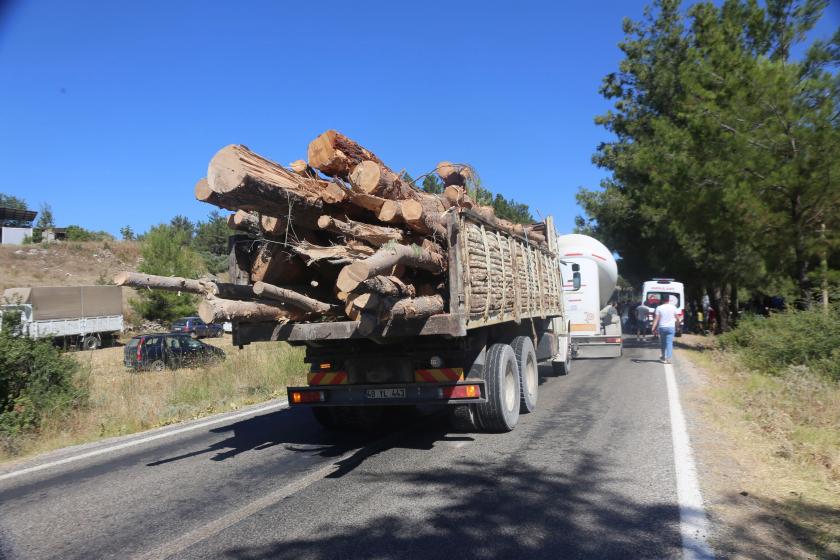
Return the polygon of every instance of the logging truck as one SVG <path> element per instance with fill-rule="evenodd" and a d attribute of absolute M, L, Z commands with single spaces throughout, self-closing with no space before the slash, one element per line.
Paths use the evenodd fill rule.
<path fill-rule="evenodd" d="M 330 429 L 381 426 L 388 411 L 421 405 L 445 405 L 459 430 L 512 431 L 520 413 L 535 410 L 539 385 L 538 362 L 549 361 L 555 374 L 568 373 L 571 355 L 569 329 L 563 301 L 563 280 L 552 219 L 529 225 L 511 223 L 471 199 L 469 187 L 475 172 L 467 165 L 442 161 L 435 169 L 445 189 L 440 195 L 423 191 L 402 173 L 396 173 L 369 150 L 332 129 L 309 143 L 308 158 L 283 166 L 238 144 L 219 149 L 208 165 L 207 176 L 194 185 L 196 199 L 235 212 L 228 217 L 228 225 L 239 233 L 230 237 L 230 280 L 173 278 L 126 272 L 114 278 L 116 285 L 202 294 L 198 312 L 205 322 L 231 322 L 233 343 L 241 347 L 255 341 L 282 341 L 306 347 L 308 385 L 288 388 L 290 407 L 310 407 L 316 419 Z M 574 273 L 573 284 L 579 286 L 580 274 Z"/>
<path fill-rule="evenodd" d="M 448 405 L 451 420 L 457 429 L 501 432 L 513 430 L 521 412 L 532 412 L 537 406 L 539 383 L 538 362 L 550 362 L 553 373 L 561 376 L 569 371 L 571 356 L 567 322 L 563 306 L 561 269 L 553 241 L 555 237 L 551 218 L 541 225 L 549 242 L 545 248 L 534 244 L 527 237 L 501 231 L 470 210 L 451 214 L 446 222 L 448 264 L 446 285 L 448 308 L 430 316 L 416 309 L 423 319 L 395 317 L 366 329 L 364 320 L 310 323 L 234 321 L 233 344 L 241 346 L 257 341 L 282 341 L 306 347 L 305 361 L 310 367 L 307 386 L 288 387 L 288 399 L 291 407 L 310 407 L 317 421 L 331 429 L 376 425 L 386 413 L 386 406 Z M 233 257 L 231 277 L 242 276 Z"/>

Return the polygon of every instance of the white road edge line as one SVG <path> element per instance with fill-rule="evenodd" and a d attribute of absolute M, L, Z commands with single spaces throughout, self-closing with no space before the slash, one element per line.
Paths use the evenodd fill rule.
<path fill-rule="evenodd" d="M 684 560 L 714 560 L 714 554 L 708 543 L 708 523 L 698 482 L 696 469 L 673 368 L 671 364 L 664 365 L 669 406 L 680 518 L 680 530 Z"/>
<path fill-rule="evenodd" d="M 0 481 L 7 480 L 51 468 L 106 454 L 147 443 L 153 441 L 227 422 L 241 418 L 288 407 L 288 400 L 248 410 L 176 429 L 164 431 L 156 434 L 88 452 L 54 461 L 10 472 L 0 475 Z"/>

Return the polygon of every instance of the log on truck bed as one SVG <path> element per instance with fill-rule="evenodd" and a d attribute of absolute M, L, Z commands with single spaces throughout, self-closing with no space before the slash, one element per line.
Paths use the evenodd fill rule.
<path fill-rule="evenodd" d="M 371 329 L 365 328 L 362 321 L 348 321 L 307 323 L 239 322 L 234 330 L 234 345 L 242 345 L 256 341 L 277 340 L 295 343 L 324 340 L 442 335 L 455 337 L 464 336 L 472 329 L 510 321 L 518 323 L 528 319 L 546 319 L 562 315 L 562 307 L 558 257 L 543 246 L 536 244 L 526 236 L 502 231 L 479 215 L 468 210 L 450 213 L 447 230 L 448 256 L 448 312 L 416 320 L 394 319 L 377 324 Z"/>

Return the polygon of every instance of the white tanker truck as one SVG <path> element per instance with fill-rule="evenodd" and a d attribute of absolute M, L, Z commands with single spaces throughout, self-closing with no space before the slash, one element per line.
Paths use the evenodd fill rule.
<path fill-rule="evenodd" d="M 566 234 L 558 237 L 557 251 L 561 261 L 562 276 L 564 280 L 564 301 L 569 323 L 572 357 L 620 357 L 622 352 L 621 319 L 612 307 L 607 307 L 617 282 L 617 266 L 611 252 L 602 243 L 591 237 L 578 234 Z M 572 281 L 575 271 L 580 274 L 580 286 L 576 290 Z"/>

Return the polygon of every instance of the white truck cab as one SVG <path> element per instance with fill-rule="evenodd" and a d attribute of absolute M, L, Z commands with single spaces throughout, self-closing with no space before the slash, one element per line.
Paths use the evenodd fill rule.
<path fill-rule="evenodd" d="M 677 308 L 680 321 L 677 330 L 677 336 L 681 336 L 683 326 L 685 319 L 685 305 L 684 284 L 672 278 L 655 278 L 643 283 L 642 298 L 642 302 L 648 307 L 654 310 L 657 306 L 670 300 Z"/>

